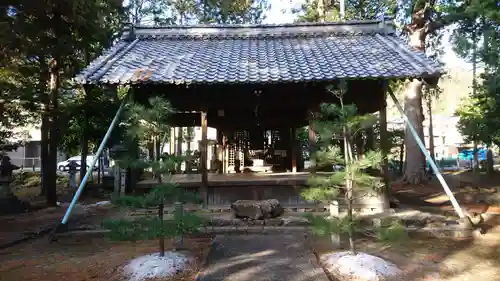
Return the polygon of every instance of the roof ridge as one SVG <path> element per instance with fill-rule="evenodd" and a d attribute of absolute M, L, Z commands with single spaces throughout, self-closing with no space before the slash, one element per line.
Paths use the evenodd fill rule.
<path fill-rule="evenodd" d="M 391 21 L 387 21 L 385 20 L 374 20 L 335 22 L 284 24 L 268 25 L 203 25 L 161 26 L 157 27 L 151 26 L 130 26 L 124 31 L 121 39 L 131 41 L 137 38 L 144 39 L 153 39 L 157 38 L 168 39 L 190 39 L 194 38 L 211 39 L 250 39 L 296 37 L 316 37 L 321 36 L 344 35 L 383 34 L 395 34 L 395 28 Z"/>
<path fill-rule="evenodd" d="M 377 24 L 385 22 L 389 22 L 387 18 L 386 19 L 364 20 L 341 21 L 309 22 L 286 23 L 272 24 L 273 23 L 265 24 L 209 24 L 177 25 L 160 25 L 156 26 L 148 25 L 129 25 L 124 28 L 126 29 L 132 27 L 136 29 L 185 29 L 208 28 L 228 28 L 232 29 L 245 28 L 267 28 L 290 27 L 297 27 L 320 26 L 327 26 L 358 25 Z"/>

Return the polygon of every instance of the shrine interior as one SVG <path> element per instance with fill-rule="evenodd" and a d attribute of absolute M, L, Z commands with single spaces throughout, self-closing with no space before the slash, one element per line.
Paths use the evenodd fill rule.
<path fill-rule="evenodd" d="M 134 87 L 134 98 L 136 102 L 145 103 L 150 96 L 159 95 L 169 100 L 177 113 L 172 115 L 171 122 L 172 127 L 202 127 L 202 132 L 204 124 L 217 130 L 217 138 L 215 142 L 208 142 L 208 172 L 225 174 L 236 173 L 281 173 L 307 171 L 301 148 L 297 136 L 297 130 L 311 123 L 322 102 L 338 103 L 340 99 L 326 89 L 330 85 L 335 87 L 336 81 L 330 83 L 296 83 L 216 85 L 172 85 L 144 84 Z M 344 97 L 344 104 L 355 104 L 361 114 L 378 112 L 385 103 L 384 84 L 382 80 L 369 79 L 365 80 L 350 80 L 347 84 L 347 91 Z M 314 132 L 309 132 L 309 137 L 313 136 Z"/>

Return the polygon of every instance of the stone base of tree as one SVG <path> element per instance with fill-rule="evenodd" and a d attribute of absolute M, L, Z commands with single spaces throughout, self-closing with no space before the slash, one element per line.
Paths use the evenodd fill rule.
<path fill-rule="evenodd" d="M 281 205 L 278 200 L 274 199 L 269 199 L 267 200 L 259 200 L 261 201 L 253 200 L 238 200 L 231 204 L 231 210 L 235 218 L 247 218 L 255 220 L 274 218 L 281 216 L 284 212 L 284 209 Z"/>
<path fill-rule="evenodd" d="M 377 281 L 398 281 L 402 280 L 403 272 L 395 265 L 378 257 L 363 253 L 358 253 L 354 255 L 349 252 L 345 251 L 323 255 L 325 256 L 320 257 L 320 261 L 328 273 L 340 281 L 352 281 L 356 280 Z"/>
<path fill-rule="evenodd" d="M 165 252 L 162 258 L 158 253 L 139 257 L 131 261 L 124 269 L 125 274 L 129 277 L 131 281 L 144 281 L 152 279 L 169 278 L 183 271 L 188 267 L 190 260 L 189 256 L 181 252 Z"/>

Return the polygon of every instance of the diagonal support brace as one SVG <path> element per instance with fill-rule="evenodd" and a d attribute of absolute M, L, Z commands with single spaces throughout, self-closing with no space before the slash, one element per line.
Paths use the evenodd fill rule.
<path fill-rule="evenodd" d="M 447 184 L 437 166 L 433 160 L 431 156 L 425 147 L 416 130 L 405 113 L 399 102 L 392 91 L 389 87 L 388 92 L 395 104 L 398 110 L 401 114 L 413 137 L 417 143 L 420 149 L 425 156 L 427 161 L 431 167 L 437 178 L 450 200 L 455 211 L 458 215 L 462 219 L 466 217 L 466 216 L 463 210 L 460 206 L 454 195 Z"/>
<path fill-rule="evenodd" d="M 104 149 L 107 142 L 110 137 L 113 130 L 116 127 L 127 102 L 128 102 L 129 95 L 127 95 L 122 101 L 119 108 L 116 113 L 97 151 L 93 160 L 79 186 L 67 210 L 60 224 L 54 228 L 50 236 L 51 241 L 55 233 L 59 230 L 65 228 L 71 214 L 80 196 L 84 189 L 87 182 L 93 171 L 93 168 L 98 160 Z"/>

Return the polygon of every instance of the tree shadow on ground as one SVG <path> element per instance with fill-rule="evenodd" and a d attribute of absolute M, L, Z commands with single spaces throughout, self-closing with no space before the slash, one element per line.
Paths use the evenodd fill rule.
<path fill-rule="evenodd" d="M 327 277 L 317 262 L 315 257 L 305 243 L 303 234 L 298 233 L 294 235 L 286 234 L 224 236 L 219 237 L 220 242 L 214 248 L 209 258 L 209 263 L 197 280 L 202 281 L 217 281 L 228 280 L 249 281 L 258 280 L 279 281 L 283 280 L 292 281 L 328 281 Z"/>
<path fill-rule="evenodd" d="M 476 233 L 469 239 L 461 241 L 454 241 L 450 239 L 426 238 L 414 238 L 399 247 L 380 248 L 380 246 L 367 250 L 372 254 L 382 257 L 395 263 L 404 270 L 406 274 L 403 280 L 407 281 L 420 280 L 444 280 L 448 281 L 455 280 L 500 280 L 500 276 L 497 271 L 500 265 L 500 229 L 499 224 L 500 220 L 496 216 L 482 223 L 490 226 L 490 232 L 483 235 Z M 483 276 L 479 279 L 477 275 Z"/>

